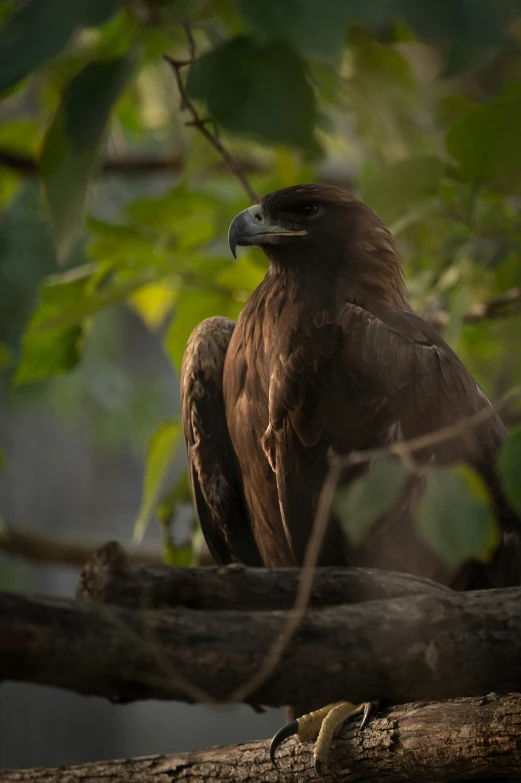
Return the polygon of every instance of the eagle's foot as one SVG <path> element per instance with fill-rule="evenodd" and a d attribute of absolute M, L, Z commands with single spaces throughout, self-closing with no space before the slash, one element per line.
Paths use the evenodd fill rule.
<path fill-rule="evenodd" d="M 377 707 L 376 702 L 368 702 L 357 705 L 345 701 L 331 704 L 303 716 L 281 728 L 272 739 L 270 747 L 270 757 L 272 762 L 276 767 L 275 752 L 282 742 L 291 736 L 296 735 L 301 742 L 310 742 L 315 740 L 314 753 L 314 768 L 318 775 L 322 776 L 324 768 L 327 764 L 329 753 L 333 739 L 337 736 L 346 720 L 363 713 L 361 728 L 365 726 Z"/>

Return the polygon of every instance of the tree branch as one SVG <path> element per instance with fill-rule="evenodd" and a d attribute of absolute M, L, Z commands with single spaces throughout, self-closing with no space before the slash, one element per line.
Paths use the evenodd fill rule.
<path fill-rule="evenodd" d="M 304 701 L 316 706 L 346 697 L 356 702 L 380 698 L 391 704 L 420 699 L 441 699 L 462 696 L 481 696 L 493 690 L 502 693 L 521 691 L 521 588 L 463 593 L 444 592 L 308 611 L 268 680 L 243 701 L 275 707 Z M 235 694 L 254 677 L 265 659 L 266 651 L 288 622 L 288 612 L 195 611 L 184 609 L 165 611 L 143 611 L 2 593 L 0 597 L 0 678 L 52 685 L 121 702 L 147 698 L 174 699 L 186 701 L 236 701 Z"/>
<path fill-rule="evenodd" d="M 98 175 L 119 175 L 138 176 L 172 172 L 177 173 L 182 171 L 186 161 L 177 155 L 168 157 L 154 157 L 111 159 L 105 159 L 93 174 Z M 37 160 L 31 156 L 23 154 L 4 148 L 0 148 L 0 165 L 27 177 L 37 176 L 39 172 Z M 246 174 L 262 172 L 264 168 L 252 160 L 241 160 L 237 162 Z"/>
<path fill-rule="evenodd" d="M 183 607 L 192 609 L 257 611 L 274 609 L 288 610 L 293 607 L 300 577 L 300 568 L 264 569 L 247 568 L 239 564 L 224 567 L 202 568 L 176 568 L 165 565 L 152 567 L 130 563 L 123 549 L 115 542 L 109 542 L 91 556 L 83 570 L 76 594 L 77 600 L 131 607 L 161 609 Z M 452 594 L 448 589 L 434 582 L 401 573 L 387 572 L 377 569 L 317 568 L 314 574 L 309 606 L 314 608 L 435 592 Z"/>
<path fill-rule="evenodd" d="M 0 552 L 19 557 L 34 562 L 64 565 L 77 568 L 81 568 L 100 548 L 106 542 L 106 537 L 61 535 L 42 534 L 26 528 L 8 525 L 0 519 Z M 125 548 L 125 544 L 113 542 L 130 563 L 141 563 L 150 566 L 164 563 L 163 553 L 160 547 L 150 547 L 142 546 L 138 549 Z"/>
<path fill-rule="evenodd" d="M 437 781 L 470 780 L 492 775 L 515 775 L 521 773 L 521 755 L 519 751 L 521 728 L 521 698 L 518 694 L 501 697 L 492 694 L 482 699 L 459 699 L 451 702 L 407 705 L 380 713 L 361 732 L 358 721 L 348 723 L 333 746 L 330 774 L 325 777 L 326 783 L 368 781 L 433 783 Z M 81 783 L 100 779 L 108 783 L 165 783 L 169 781 L 189 781 L 203 783 L 256 781 L 260 783 L 278 783 L 282 781 L 317 782 L 312 765 L 312 745 L 289 741 L 278 752 L 279 771 L 269 761 L 267 741 L 256 741 L 230 747 L 217 747 L 186 753 L 93 763 L 68 767 L 26 770 L 7 770 L 2 773 L 2 783 L 61 783 L 66 780 Z"/>
<path fill-rule="evenodd" d="M 230 152 L 220 140 L 215 129 L 211 132 L 208 127 L 213 121 L 202 118 L 187 93 L 181 73 L 183 67 L 192 65 L 196 58 L 196 51 L 195 42 L 188 24 L 185 28 L 190 47 L 191 59 L 187 61 L 175 60 L 168 56 L 163 57 L 172 67 L 175 78 L 181 98 L 181 108 L 189 113 L 192 120 L 186 124 L 196 127 L 210 143 L 218 153 L 230 172 L 237 180 L 250 200 L 254 202 L 257 198 L 257 194 L 249 181 L 241 164 Z"/>
<path fill-rule="evenodd" d="M 496 319 L 514 315 L 521 313 L 521 287 L 515 287 L 493 299 L 473 305 L 470 309 L 463 317 L 464 323 L 476 323 L 486 320 Z M 428 320 L 434 327 L 440 330 L 447 326 L 450 317 L 448 312 L 442 309 L 434 313 Z"/>

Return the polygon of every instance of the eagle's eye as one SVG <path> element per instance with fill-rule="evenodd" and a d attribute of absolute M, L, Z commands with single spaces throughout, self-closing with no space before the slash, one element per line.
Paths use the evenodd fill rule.
<path fill-rule="evenodd" d="M 298 215 L 304 217 L 313 217 L 317 215 L 320 211 L 320 205 L 312 203 L 307 203 L 298 206 L 294 208 L 293 212 Z"/>

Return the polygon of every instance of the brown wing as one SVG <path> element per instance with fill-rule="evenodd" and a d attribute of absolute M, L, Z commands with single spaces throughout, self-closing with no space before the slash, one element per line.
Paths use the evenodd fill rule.
<path fill-rule="evenodd" d="M 222 390 L 223 366 L 230 338 L 236 323 L 224 317 L 215 317 L 202 321 L 191 334 L 184 354 L 181 377 L 182 418 L 192 490 L 203 533 L 211 553 L 217 563 L 228 563 L 235 559 L 252 566 L 263 565 L 251 531 L 242 490 L 242 482 L 227 426 Z"/>
<path fill-rule="evenodd" d="M 503 424 L 478 385 L 460 360 L 434 329 L 411 311 L 387 309 L 375 314 L 353 304 L 346 304 L 334 323 L 317 318 L 305 335 L 296 337 L 286 356 L 280 358 L 270 386 L 270 421 L 275 430 L 280 429 L 282 422 L 288 417 L 293 430 L 304 445 L 313 447 L 326 435 L 335 449 L 349 451 L 360 446 L 373 433 L 378 432 L 377 440 L 388 439 L 391 426 L 404 440 L 419 436 L 458 422 L 484 409 L 490 409 L 490 417 L 477 426 L 463 428 L 452 439 L 432 445 L 421 454 L 422 458 L 444 463 L 460 459 L 477 463 L 492 461 L 506 434 Z"/>
<path fill-rule="evenodd" d="M 410 311 L 386 310 L 370 312 L 353 304 L 346 304 L 334 322 L 318 314 L 306 331 L 290 338 L 288 351 L 279 357 L 270 383 L 270 437 L 271 459 L 274 463 L 284 525 L 297 561 L 301 562 L 314 519 L 318 490 L 327 470 L 327 450 L 331 448 L 338 453 L 382 445 L 392 440 L 413 438 L 455 423 L 484 409 L 490 410 L 490 416 L 475 427 L 463 427 L 454 438 L 433 445 L 414 455 L 416 459 L 444 464 L 458 460 L 471 461 L 492 480 L 493 460 L 505 435 L 504 426 L 478 385 L 452 350 L 430 326 Z M 415 560 L 419 562 L 421 542 L 415 541 L 404 567 L 407 571 Z M 415 532 L 409 525 L 407 535 Z M 379 565 L 376 561 L 365 564 Z"/>

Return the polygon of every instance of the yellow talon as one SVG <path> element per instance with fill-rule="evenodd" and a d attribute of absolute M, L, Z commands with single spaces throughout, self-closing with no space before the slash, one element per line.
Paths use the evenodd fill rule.
<path fill-rule="evenodd" d="M 314 751 L 314 767 L 318 775 L 322 775 L 323 769 L 327 762 L 332 741 L 338 734 L 346 720 L 363 713 L 361 728 L 365 726 L 376 705 L 373 701 L 356 705 L 345 701 L 331 704 L 320 709 L 304 715 L 281 728 L 272 739 L 270 747 L 270 758 L 276 767 L 275 754 L 276 750 L 285 739 L 296 735 L 300 742 L 310 742 L 316 740 Z"/>
<path fill-rule="evenodd" d="M 330 750 L 333 739 L 337 736 L 346 720 L 362 713 L 366 711 L 366 704 L 355 705 L 350 702 L 342 702 L 331 706 L 323 720 L 314 748 L 314 764 L 315 770 L 320 777 L 322 775 L 323 767 L 327 764 Z"/>
<path fill-rule="evenodd" d="M 324 707 L 302 716 L 297 719 L 298 729 L 298 739 L 302 742 L 310 742 L 315 740 L 320 734 L 326 718 L 332 711 L 343 704 L 345 702 L 337 702 Z"/>

